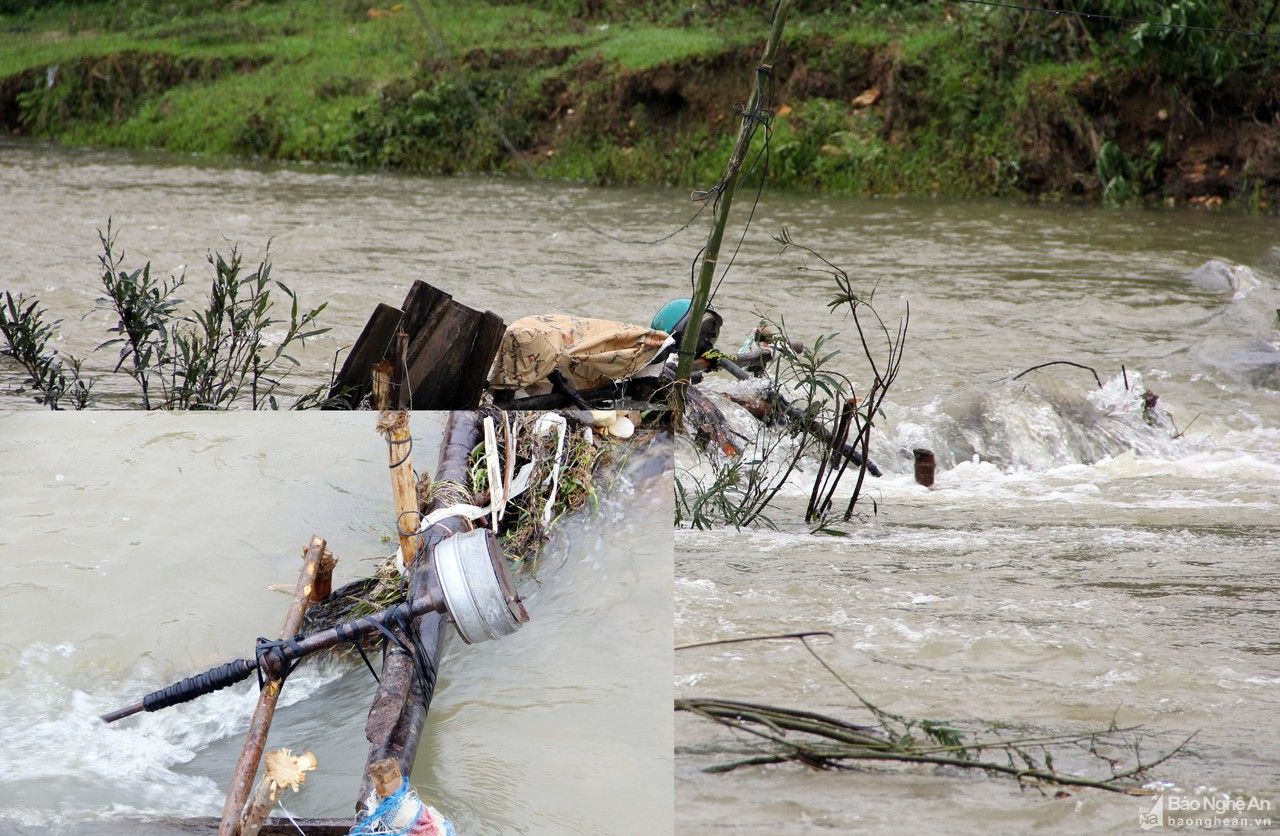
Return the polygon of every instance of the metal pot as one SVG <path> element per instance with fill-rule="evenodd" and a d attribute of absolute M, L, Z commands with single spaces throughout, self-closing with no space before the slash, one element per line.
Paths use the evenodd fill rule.
<path fill-rule="evenodd" d="M 435 569 L 447 610 L 464 642 L 471 644 L 511 635 L 529 620 L 529 616 L 515 590 L 499 545 L 493 533 L 487 529 L 477 529 L 449 537 L 436 545 L 434 552 Z"/>

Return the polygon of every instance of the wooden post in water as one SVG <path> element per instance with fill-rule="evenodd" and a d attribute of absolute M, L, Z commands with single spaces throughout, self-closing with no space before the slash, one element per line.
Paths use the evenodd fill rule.
<path fill-rule="evenodd" d="M 246 735 L 243 749 L 234 771 L 219 826 L 219 836 L 239 836 L 241 816 L 245 808 L 261 758 L 270 726 L 282 687 L 282 680 L 273 678 L 268 680 L 262 689 Z M 291 638 L 300 632 L 304 616 L 309 604 L 321 560 L 326 548 L 326 541 L 314 534 L 303 553 L 303 563 L 292 604 L 286 616 L 280 638 Z"/>
<path fill-rule="evenodd" d="M 434 686 L 445 621 L 438 613 L 431 612 L 419 617 L 410 624 L 428 658 L 422 659 L 428 693 L 422 693 L 410 658 L 402 652 L 385 653 L 380 683 L 366 725 L 366 736 L 370 744 L 365 773 L 356 803 L 358 813 L 375 786 L 374 765 L 389 758 L 396 761 L 403 776 L 410 776 Z M 453 483 L 469 493 L 469 455 L 481 437 L 481 420 L 478 412 L 450 412 L 444 431 L 436 478 L 440 482 Z M 438 541 L 470 527 L 466 521 L 453 516 L 433 526 L 426 538 L 426 559 L 413 563 L 410 576 L 410 597 L 416 597 L 424 593 L 434 572 L 433 562 L 430 558 Z M 434 498 L 428 507 L 429 512 L 445 507 L 442 499 Z M 456 495 L 456 491 L 443 491 L 441 496 Z"/>
<path fill-rule="evenodd" d="M 673 396 L 677 424 L 682 421 L 685 399 L 703 316 L 709 303 L 720 250 L 742 164 L 746 157 L 763 107 L 766 88 L 770 86 L 774 63 L 791 0 L 777 0 L 771 29 L 761 64 L 756 69 L 753 89 L 747 107 L 743 114 L 738 133 L 716 196 L 714 221 L 707 240 L 684 334 L 680 345 Z"/>
<path fill-rule="evenodd" d="M 936 459 L 933 452 L 924 448 L 915 448 L 913 451 L 915 480 L 924 487 L 931 487 L 934 483 L 936 464 Z"/>
<path fill-rule="evenodd" d="M 380 415 L 377 427 L 387 442 L 397 528 L 402 558 L 407 569 L 411 566 L 416 556 L 420 539 L 417 531 L 421 520 L 418 510 L 416 482 L 411 457 L 412 442 L 409 426 L 409 413 L 404 411 L 385 411 Z"/>

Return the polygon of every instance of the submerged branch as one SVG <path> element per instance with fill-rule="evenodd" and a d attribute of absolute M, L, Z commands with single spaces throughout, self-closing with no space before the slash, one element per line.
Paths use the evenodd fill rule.
<path fill-rule="evenodd" d="M 1056 365 L 1065 365 L 1089 371 L 1094 377 L 1099 389 L 1104 385 L 1095 369 L 1089 366 L 1071 361 L 1061 360 L 1057 360 L 1035 365 L 1027 369 L 1012 377 L 1011 380 L 1017 380 L 1033 371 Z"/>
<path fill-rule="evenodd" d="M 800 632 L 752 636 L 714 640 L 677 645 L 674 649 L 678 651 L 689 649 L 747 642 L 773 640 L 798 640 L 813 636 L 821 636 L 834 639 L 834 634 L 827 631 L 806 631 Z"/>
<path fill-rule="evenodd" d="M 1120 794 L 1143 795 L 1149 792 L 1131 781 L 1185 750 L 1193 735 L 1159 758 L 1149 762 L 1138 761 L 1134 767 L 1105 778 L 1091 778 L 1054 770 L 1051 756 L 1043 756 L 1040 765 L 1020 746 L 1031 744 L 1043 752 L 1051 745 L 1118 743 L 1118 730 L 1007 739 L 974 740 L 948 746 L 920 746 L 910 735 L 896 736 L 881 728 L 859 725 L 814 712 L 768 705 L 709 698 L 675 700 L 675 709 L 707 718 L 735 730 L 747 732 L 784 750 L 707 768 L 708 772 L 727 772 L 741 767 L 770 763 L 797 762 L 820 769 L 848 768 L 846 761 L 871 760 L 958 767 L 1012 776 L 1021 782 L 1030 780 L 1054 785 L 1087 787 Z M 1009 754 L 1008 763 L 975 757 L 975 753 L 997 749 Z M 790 731 L 818 738 L 817 742 L 787 736 Z M 1027 764 L 1026 768 L 1013 765 L 1014 755 Z"/>
<path fill-rule="evenodd" d="M 1142 760 L 1140 726 L 1118 727 L 1114 721 L 1105 729 L 1057 734 L 1033 734 L 1014 737 L 984 737 L 976 733 L 967 733 L 942 722 L 893 714 L 868 701 L 808 643 L 808 637 L 833 635 L 824 630 L 707 641 L 678 646 L 682 649 L 755 641 L 797 639 L 815 660 L 873 716 L 877 725 L 857 724 L 818 712 L 743 701 L 704 697 L 676 699 L 674 707 L 763 741 L 767 749 L 751 757 L 706 768 L 706 772 L 719 773 L 750 766 L 794 762 L 818 769 L 851 769 L 851 761 L 887 761 L 973 769 L 1015 778 L 1021 786 L 1024 782 L 1089 788 L 1130 795 L 1149 793 L 1134 781 L 1185 750 L 1195 733 L 1153 761 Z M 1110 776 L 1097 778 L 1056 770 L 1051 746 L 1080 748 L 1109 766 Z M 1099 746 L 1133 749 L 1134 766 L 1118 771 L 1118 762 L 1099 751 Z M 995 760 L 985 753 L 1003 753 L 1005 760 Z"/>

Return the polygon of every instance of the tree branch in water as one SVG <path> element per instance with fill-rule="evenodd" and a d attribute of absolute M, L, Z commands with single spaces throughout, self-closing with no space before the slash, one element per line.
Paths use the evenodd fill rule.
<path fill-rule="evenodd" d="M 851 769 L 853 761 L 889 761 L 971 769 L 1012 777 L 1022 784 L 1082 787 L 1132 795 L 1150 794 L 1137 781 L 1156 767 L 1184 751 L 1195 733 L 1155 760 L 1142 760 L 1140 726 L 1118 727 L 1113 719 L 1108 728 L 1078 732 L 989 737 L 955 728 L 955 724 L 894 714 L 868 701 L 809 645 L 808 638 L 817 635 L 832 637 L 831 632 L 815 631 L 727 639 L 682 645 L 679 650 L 733 643 L 788 639 L 797 640 L 875 718 L 875 725 L 858 724 L 812 711 L 718 698 L 676 699 L 674 707 L 762 741 L 765 747 L 759 754 L 704 770 L 715 774 L 755 765 L 795 762 L 817 769 Z M 1054 752 L 1073 748 L 1109 765 L 1109 776 L 1089 777 L 1054 768 Z M 1119 761 L 1105 754 L 1100 748 L 1132 749 L 1134 765 L 1118 771 Z M 988 731 L 996 733 L 1003 724 L 987 723 Z"/>

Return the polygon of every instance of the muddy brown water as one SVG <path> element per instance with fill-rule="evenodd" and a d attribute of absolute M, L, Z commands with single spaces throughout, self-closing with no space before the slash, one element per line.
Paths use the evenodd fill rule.
<path fill-rule="evenodd" d="M 677 639 L 683 642 L 808 630 L 832 631 L 816 648 L 866 699 L 893 712 L 979 728 L 991 722 L 1034 734 L 1140 724 L 1147 760 L 1196 733 L 1184 755 L 1155 769 L 1145 781 L 1169 803 L 1255 802 L 1254 812 L 1280 827 L 1280 643 L 1280 261 L 1280 225 L 1270 219 L 1053 207 L 889 201 L 771 204 L 764 225 L 789 223 L 795 237 L 845 267 L 893 327 L 910 302 L 911 326 L 902 373 L 871 450 L 886 476 L 871 482 L 862 520 L 843 538 L 810 535 L 801 521 L 813 467 L 791 478 L 772 514 L 779 531 L 677 531 Z M 677 719 L 678 821 L 687 832 L 1136 832 L 1156 800 L 1073 790 L 1065 798 L 951 768 L 859 769 L 851 773 L 817 773 L 799 766 L 758 766 L 724 775 L 700 771 L 753 753 L 752 741 L 682 713 Z M 677 692 L 806 708 L 866 722 L 850 694 L 796 643 L 764 643 L 688 650 L 677 653 Z M 797 336 L 842 332 L 836 365 L 864 388 L 868 377 L 848 320 L 826 314 L 829 283 L 759 248 L 747 262 L 769 278 L 733 286 L 735 318 L 745 304 L 774 305 Z M 934 450 L 939 468 L 933 490 L 915 484 L 911 450 Z M 1070 749 L 1055 753 L 1057 766 L 1107 775 L 1106 765 Z M 1022 370 L 1055 359 L 1096 367 L 1102 388 L 1087 370 L 1059 366 L 1013 380 Z M 1152 425 L 1142 418 L 1142 392 L 1148 388 L 1161 397 Z M 733 426 L 750 435 L 754 424 L 730 403 Z M 707 472 L 685 452 L 686 478 Z M 1213 258 L 1227 267 L 1199 269 Z"/>
<path fill-rule="evenodd" d="M 676 532 L 676 638 L 681 642 L 809 628 L 836 632 L 821 652 L 870 699 L 892 710 L 961 722 L 1001 721 L 1053 732 L 1118 721 L 1147 726 L 1153 752 L 1199 730 L 1188 754 L 1157 771 L 1158 787 L 1280 799 L 1280 644 L 1280 396 L 1276 361 L 1280 225 L 1274 218 L 921 199 L 842 200 L 766 193 L 733 271 L 715 300 L 726 319 L 724 344 L 737 344 L 763 313 L 782 317 L 800 340 L 839 331 L 837 367 L 865 382 L 847 319 L 828 313 L 829 282 L 769 240 L 783 227 L 848 270 L 892 325 L 909 300 L 912 318 L 906 361 L 872 451 L 887 476 L 871 484 L 880 512 L 842 538 L 813 537 L 794 520 L 808 490 L 802 472 L 784 494 L 776 532 Z M 201 280 L 200 255 L 226 235 L 256 254 L 271 236 L 277 274 L 309 300 L 328 300 L 331 332 L 306 352 L 303 382 L 318 381 L 327 357 L 354 338 L 376 301 L 398 302 L 414 277 L 430 279 L 474 307 L 489 307 L 509 320 L 528 313 L 566 311 L 644 322 L 664 300 L 683 294 L 705 225 L 653 247 L 604 241 L 548 196 L 624 237 L 656 237 L 685 219 L 690 205 L 681 191 L 533 185 L 500 178 L 419 179 L 319 169 L 212 164 L 173 158 L 9 144 L 0 147 L 0 182 L 12 221 L 0 236 L 9 287 L 38 292 L 64 322 L 61 346 L 86 354 L 101 337 L 102 315 L 79 319 L 95 298 L 94 230 L 111 213 L 132 256 Z M 711 776 L 700 768 L 724 760 L 725 736 L 702 722 L 678 719 L 677 822 L 680 832 L 936 831 L 1134 831 L 1141 800 L 1084 792 L 1060 800 L 980 776 L 927 769 L 820 774 L 784 765 Z M 753 699 L 850 714 L 848 696 L 796 646 L 748 645 L 678 654 L 676 692 Z M 937 485 L 926 491 L 910 479 L 913 447 L 932 448 L 938 460 Z M 1010 380 L 1028 366 L 1060 358 L 1096 367 L 1104 388 L 1086 371 L 1061 367 Z M 1137 405 L 1144 387 L 1160 394 L 1160 427 L 1142 422 Z M 1194 272 L 1212 258 L 1232 265 L 1229 276 Z M 118 403 L 127 386 L 107 385 L 108 403 Z M 737 428 L 751 430 L 743 415 L 728 409 Z"/>
<path fill-rule="evenodd" d="M 371 414 L 278 416 L 112 413 L 49 416 L 27 412 L 0 415 L 0 449 L 7 485 L 0 499 L 0 621 L 0 831 L 7 833 L 181 833 L 167 819 L 218 814 L 258 690 L 248 682 L 170 709 L 103 725 L 96 717 L 185 676 L 252 652 L 255 636 L 276 637 L 290 597 L 266 587 L 295 584 L 301 550 L 313 532 L 326 537 L 339 562 L 334 585 L 365 575 L 392 546 L 385 448 Z M 534 570 L 516 575 L 532 621 L 505 640 L 468 646 L 450 634 L 413 774 L 416 789 L 467 833 L 631 833 L 630 822 L 672 810 L 670 479 L 663 476 L 603 493 L 598 511 L 564 517 Z M 288 678 L 267 746 L 314 751 L 320 764 L 300 794 L 281 799 L 290 814 L 303 817 L 351 817 L 368 748 L 363 728 L 375 685 L 363 663 L 330 659 L 308 659 Z M 440 418 L 420 412 L 414 421 L 415 454 L 433 463 L 440 434 Z"/>

